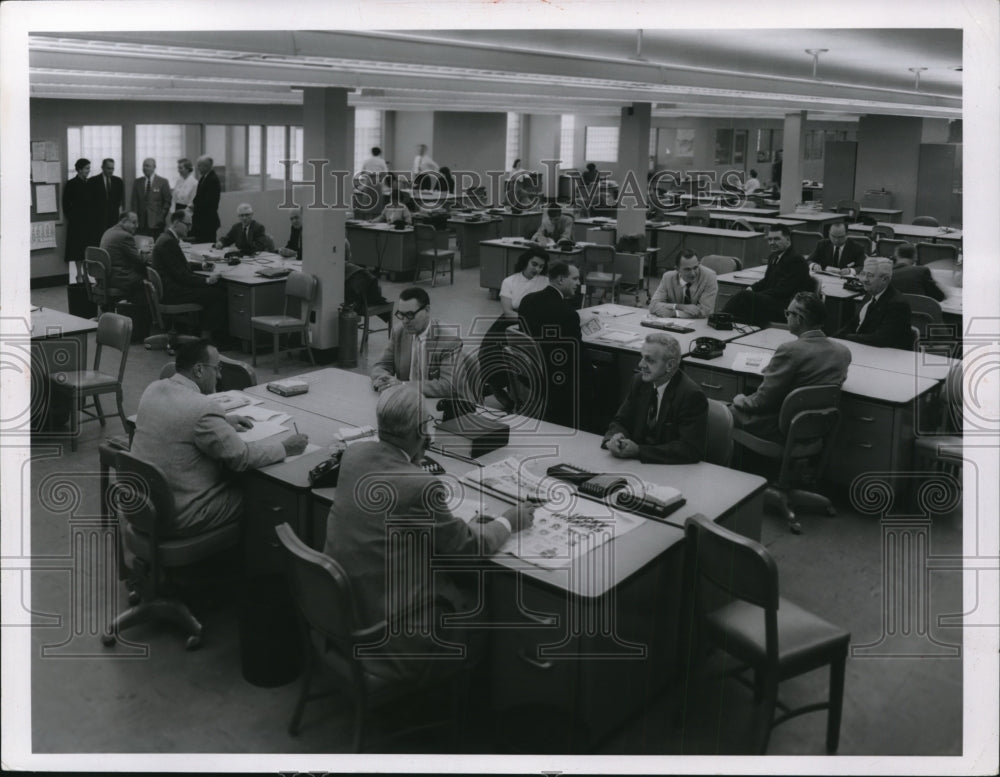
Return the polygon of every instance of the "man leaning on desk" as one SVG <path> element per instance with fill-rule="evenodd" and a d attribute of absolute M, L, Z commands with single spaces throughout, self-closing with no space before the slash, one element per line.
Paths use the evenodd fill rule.
<path fill-rule="evenodd" d="M 705 396 L 694 382 L 680 371 L 681 353 L 678 341 L 667 333 L 655 332 L 647 335 L 641 349 L 638 374 L 634 377 L 627 396 L 609 426 L 602 444 L 615 458 L 638 459 L 643 463 L 682 464 L 702 461 L 707 447 L 708 404 Z"/>
<path fill-rule="evenodd" d="M 678 260 L 677 269 L 668 271 L 663 275 L 660 283 L 653 295 L 649 305 L 649 311 L 653 316 L 684 318 L 705 318 L 714 311 L 718 290 L 716 273 L 710 268 L 702 266 L 699 258 L 691 249 L 685 249 Z"/>
<path fill-rule="evenodd" d="M 206 395 L 214 393 L 220 368 L 220 354 L 206 339 L 183 345 L 177 352 L 175 375 L 149 384 L 140 399 L 131 451 L 134 456 L 161 468 L 174 496 L 176 524 L 168 529 L 170 536 L 187 536 L 208 531 L 237 520 L 242 512 L 242 489 L 230 479 L 230 473 L 261 467 L 304 452 L 308 439 L 304 434 L 292 434 L 283 438 L 273 437 L 247 443 L 240 438 L 240 432 L 252 427 L 252 422 L 244 417 L 225 413 L 221 406 Z"/>
<path fill-rule="evenodd" d="M 866 255 L 864 248 L 858 243 L 847 238 L 847 224 L 840 222 L 830 226 L 829 237 L 819 241 L 808 260 L 810 271 L 824 270 L 828 272 L 838 272 L 842 275 L 850 275 L 852 270 L 856 271 L 864 262 Z"/>
<path fill-rule="evenodd" d="M 791 300 L 785 313 L 789 331 L 798 338 L 778 346 L 763 373 L 763 381 L 754 393 L 749 395 L 737 394 L 733 399 L 731 409 L 734 425 L 760 437 L 779 439 L 779 414 L 785 398 L 794 389 L 805 386 L 831 384 L 840 386 L 844 383 L 851 360 L 851 352 L 847 347 L 826 337 L 822 329 L 825 316 L 825 306 L 819 295 L 809 292 L 799 292 Z"/>
<path fill-rule="evenodd" d="M 401 291 L 394 315 L 399 323 L 392 330 L 387 347 L 372 369 L 371 376 L 373 388 L 379 392 L 405 381 L 414 381 L 425 397 L 452 397 L 455 369 L 462 350 L 462 340 L 456 335 L 457 327 L 445 324 L 431 317 L 429 296 L 423 288 L 410 287 Z"/>
<path fill-rule="evenodd" d="M 381 393 L 377 405 L 378 442 L 356 442 L 342 455 L 336 498 L 327 520 L 325 552 L 342 565 L 352 583 L 360 628 L 368 627 L 386 619 L 393 624 L 410 623 L 410 628 L 391 628 L 380 645 L 385 656 L 365 658 L 366 670 L 386 679 L 425 677 L 455 668 L 454 659 L 433 661 L 421 654 L 434 653 L 457 639 L 441 639 L 443 632 L 439 632 L 441 612 L 471 611 L 476 606 L 476 592 L 463 590 L 444 574 L 431 574 L 434 559 L 492 555 L 512 533 L 531 526 L 534 508 L 526 502 L 511 507 L 495 517 L 484 516 L 467 524 L 449 511 L 445 485 L 419 465 L 430 440 L 430 425 L 434 418 L 425 412 L 420 394 L 411 387 L 394 387 Z M 426 532 L 431 557 L 413 559 L 407 542 L 391 542 L 391 538 L 412 539 L 411 532 Z M 426 568 L 413 568 L 413 563 L 426 563 Z"/>
<path fill-rule="evenodd" d="M 238 206 L 237 211 L 238 222 L 222 237 L 213 246 L 218 249 L 233 245 L 241 254 L 248 255 L 270 250 L 273 248 L 267 234 L 264 226 L 253 219 L 253 207 L 245 202 Z"/>
<path fill-rule="evenodd" d="M 877 347 L 891 347 L 907 350 L 913 349 L 913 333 L 911 329 L 911 309 L 904 297 L 892 284 L 893 271 L 892 260 L 879 257 L 871 257 L 866 260 L 859 277 L 866 292 L 852 320 L 837 334 L 839 338 Z"/>

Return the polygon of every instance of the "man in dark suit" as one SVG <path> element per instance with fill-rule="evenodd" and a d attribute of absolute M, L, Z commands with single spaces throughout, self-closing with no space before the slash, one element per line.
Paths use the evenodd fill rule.
<path fill-rule="evenodd" d="M 142 164 L 143 175 L 136 179 L 133 186 L 131 198 L 131 210 L 137 214 L 139 221 L 138 233 L 156 238 L 161 234 L 166 225 L 166 218 L 169 213 L 172 196 L 169 182 L 164 178 L 155 174 L 156 163 L 154 158 L 146 158 Z"/>
<path fill-rule="evenodd" d="M 679 371 L 681 356 L 679 342 L 673 337 L 661 331 L 648 334 L 641 349 L 639 372 L 634 378 L 626 398 L 609 426 L 602 444 L 617 458 L 636 458 L 643 463 L 681 464 L 698 462 L 704 458 L 707 441 L 708 406 L 706 397 L 692 380 Z"/>
<path fill-rule="evenodd" d="M 760 437 L 780 439 L 778 420 L 782 404 L 790 391 L 804 386 L 830 384 L 843 385 L 851 359 L 850 350 L 844 345 L 826 337 L 822 330 L 825 314 L 824 304 L 819 295 L 809 292 L 796 293 L 785 312 L 789 329 L 798 339 L 779 345 L 763 373 L 763 381 L 754 393 L 749 395 L 739 394 L 734 397 L 731 408 L 734 425 Z"/>
<path fill-rule="evenodd" d="M 92 239 L 91 245 L 98 245 L 104 232 L 118 223 L 124 208 L 125 190 L 122 179 L 114 175 L 115 163 L 110 157 L 102 160 L 100 175 L 88 177 L 87 184 L 89 189 L 93 211 L 91 219 Z"/>
<path fill-rule="evenodd" d="M 100 240 L 100 247 L 108 253 L 110 260 L 110 272 L 107 282 L 108 288 L 117 289 L 122 297 L 133 302 L 141 302 L 144 297 L 143 282 L 146 276 L 146 261 L 137 248 L 134 238 L 138 223 L 136 214 L 127 211 L 117 224 L 105 231 Z"/>
<path fill-rule="evenodd" d="M 538 342 L 543 356 L 545 372 L 545 385 L 538 388 L 545 393 L 543 417 L 545 421 L 576 428 L 580 417 L 580 368 L 582 349 L 581 316 L 568 304 L 580 288 L 580 273 L 577 267 L 561 261 L 552 261 L 548 268 L 549 285 L 541 290 L 527 295 L 522 299 L 518 312 L 524 324 L 525 332 Z"/>
<path fill-rule="evenodd" d="M 891 259 L 873 257 L 866 260 L 860 276 L 865 292 L 858 310 L 850 322 L 838 333 L 837 337 L 877 347 L 893 347 L 905 350 L 912 350 L 913 340 L 910 306 L 891 282 L 893 273 Z"/>
<path fill-rule="evenodd" d="M 253 219 L 253 211 L 252 206 L 246 203 L 241 203 L 237 209 L 238 222 L 222 237 L 214 244 L 214 248 L 223 248 L 233 245 L 241 254 L 250 255 L 269 250 L 272 248 L 264 226 Z"/>
<path fill-rule="evenodd" d="M 781 320 L 785 309 L 794 294 L 800 291 L 814 291 L 816 286 L 804 258 L 791 251 L 790 229 L 785 225 L 779 224 L 768 227 L 767 240 L 771 252 L 764 278 L 734 296 L 726 304 L 724 312 L 731 314 L 739 322 L 765 327 L 771 322 Z"/>
<path fill-rule="evenodd" d="M 934 280 L 929 267 L 915 265 L 916 251 L 912 244 L 904 243 L 896 247 L 894 253 L 894 262 L 892 276 L 892 285 L 903 294 L 913 294 L 927 296 L 939 302 L 943 301 L 946 295 Z"/>
<path fill-rule="evenodd" d="M 216 235 L 221 223 L 218 214 L 218 210 L 221 194 L 221 183 L 213 168 L 215 163 L 210 156 L 200 156 L 196 161 L 196 168 L 199 176 L 197 188 L 192 204 L 193 209 L 192 222 L 192 242 L 206 242 L 215 243 Z"/>
<path fill-rule="evenodd" d="M 163 285 L 163 303 L 168 304 L 197 303 L 203 306 L 201 317 L 202 329 L 212 333 L 217 342 L 228 340 L 227 321 L 227 296 L 225 290 L 217 285 L 218 275 L 203 276 L 193 273 L 178 241 L 187 238 L 189 227 L 186 211 L 176 211 L 170 215 L 170 225 L 157 240 L 153 248 L 153 267 L 160 274 Z"/>
<path fill-rule="evenodd" d="M 282 256 L 292 258 L 302 259 L 302 214 L 300 209 L 295 209 L 289 213 L 290 225 L 290 231 L 289 238 L 286 244 L 283 248 L 278 249 L 278 253 Z"/>
<path fill-rule="evenodd" d="M 843 275 L 850 275 L 852 269 L 855 271 L 862 266 L 866 255 L 863 247 L 858 243 L 847 238 L 847 224 L 840 222 L 830 226 L 828 239 L 820 240 L 808 260 L 810 271 L 816 271 L 822 269 L 832 272 L 839 272 Z"/>
<path fill-rule="evenodd" d="M 435 559 L 490 556 L 514 533 L 531 525 L 534 508 L 524 502 L 492 517 L 486 516 L 468 523 L 450 513 L 445 485 L 419 465 L 429 441 L 432 418 L 425 408 L 421 395 L 413 387 L 395 386 L 381 393 L 377 405 L 378 442 L 356 442 L 342 454 L 336 501 L 328 515 L 325 551 L 345 569 L 354 591 L 359 627 L 369 627 L 386 619 L 391 625 L 389 633 L 373 635 L 374 647 L 364 659 L 366 670 L 386 679 L 417 679 L 455 668 L 455 656 L 449 655 L 434 661 L 434 654 L 447 651 L 449 643 L 468 641 L 461 633 L 441 631 L 441 613 L 471 611 L 476 605 L 475 591 L 467 591 L 443 573 L 431 573 Z M 411 549 L 426 549 L 426 555 L 415 555 Z"/>

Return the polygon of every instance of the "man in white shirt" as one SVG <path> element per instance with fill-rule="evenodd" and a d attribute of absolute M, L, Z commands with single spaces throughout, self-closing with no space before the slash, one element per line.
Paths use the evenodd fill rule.
<path fill-rule="evenodd" d="M 189 216 L 193 214 L 193 200 L 197 190 L 197 180 L 193 173 L 193 164 L 189 158 L 182 158 L 177 160 L 177 166 L 179 177 L 172 190 L 174 210 L 186 210 Z"/>
<path fill-rule="evenodd" d="M 439 168 L 438 164 L 427 154 L 428 148 L 426 144 L 421 144 L 418 149 L 418 153 L 414 159 L 413 164 L 412 171 L 414 178 L 414 186 L 423 189 L 429 189 L 433 188 L 434 176 L 425 176 L 421 177 L 421 173 L 433 172 L 437 172 Z"/>
<path fill-rule="evenodd" d="M 677 269 L 666 272 L 651 299 L 649 307 L 650 313 L 655 316 L 682 318 L 704 318 L 714 312 L 718 290 L 717 277 L 712 269 L 702 266 L 699 257 L 689 249 L 684 249 L 678 261 Z"/>
<path fill-rule="evenodd" d="M 361 168 L 361 172 L 368 174 L 375 183 L 381 181 L 382 177 L 388 173 L 388 166 L 384 159 L 381 155 L 382 151 L 380 147 L 376 146 L 371 148 L 371 156 L 364 161 Z"/>

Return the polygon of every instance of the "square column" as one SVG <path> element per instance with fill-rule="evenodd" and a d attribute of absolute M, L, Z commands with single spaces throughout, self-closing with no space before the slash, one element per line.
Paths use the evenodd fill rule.
<path fill-rule="evenodd" d="M 646 222 L 648 154 L 651 111 L 651 103 L 635 103 L 621 109 L 618 156 L 618 165 L 621 172 L 619 203 L 617 214 L 617 236 L 634 235 L 644 236 Z"/>
<path fill-rule="evenodd" d="M 802 155 L 804 147 L 804 137 L 806 118 L 806 112 L 786 114 L 784 121 L 783 138 L 783 162 L 780 186 L 781 191 L 780 206 L 780 213 L 788 213 L 794 211 L 796 204 L 801 201 L 802 193 Z"/>

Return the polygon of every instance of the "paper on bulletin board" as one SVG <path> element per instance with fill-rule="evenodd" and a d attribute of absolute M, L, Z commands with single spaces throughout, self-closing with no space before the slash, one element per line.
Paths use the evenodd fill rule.
<path fill-rule="evenodd" d="M 31 141 L 31 157 L 32 161 L 40 161 L 45 160 L 46 146 L 45 141 Z"/>
<path fill-rule="evenodd" d="M 46 161 L 46 182 L 51 183 L 57 183 L 61 182 L 63 173 L 61 164 L 59 160 Z"/>
<path fill-rule="evenodd" d="M 35 190 L 36 201 L 35 204 L 35 210 L 37 214 L 58 213 L 58 208 L 56 196 L 56 186 L 52 184 L 36 185 Z"/>
<path fill-rule="evenodd" d="M 56 240 L 55 221 L 31 222 L 31 235 L 30 250 L 49 248 L 55 248 L 57 245 Z"/>
<path fill-rule="evenodd" d="M 47 175 L 47 166 L 45 160 L 32 160 L 31 167 L 31 178 L 34 183 L 45 183 Z"/>

